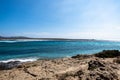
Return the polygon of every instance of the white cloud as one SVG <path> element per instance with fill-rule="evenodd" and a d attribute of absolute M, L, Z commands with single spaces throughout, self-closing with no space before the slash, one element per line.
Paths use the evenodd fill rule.
<path fill-rule="evenodd" d="M 68 26 L 71 28 L 70 31 L 72 28 L 76 28 L 76 32 L 72 32 L 64 35 L 66 35 L 66 37 L 77 38 L 87 38 L 104 39 L 120 39 L 120 31 L 119 33 L 120 27 L 120 22 L 119 24 L 120 19 L 119 12 L 118 13 L 119 9 L 118 5 L 113 1 L 115 0 L 63 0 L 63 2 L 60 7 L 60 14 L 58 15 L 62 16 L 61 19 L 66 23 L 65 27 Z"/>
<path fill-rule="evenodd" d="M 51 33 L 47 32 L 27 32 L 22 34 L 24 34 L 24 35 L 32 37 L 48 37 L 52 35 Z"/>
<path fill-rule="evenodd" d="M 56 13 L 54 14 L 61 22 L 60 26 L 58 23 L 58 29 L 59 29 L 61 25 L 61 29 L 57 31 L 49 30 L 51 32 L 44 32 L 28 33 L 25 35 L 29 35 L 43 37 L 55 37 L 72 38 L 82 38 L 99 39 L 113 39 L 120 40 L 120 23 L 120 18 L 119 13 L 120 15 L 119 9 L 119 5 L 113 0 L 61 0 L 60 2 L 56 4 L 55 2 L 54 7 L 56 7 Z M 52 25 L 55 27 L 57 27 L 56 25 Z"/>

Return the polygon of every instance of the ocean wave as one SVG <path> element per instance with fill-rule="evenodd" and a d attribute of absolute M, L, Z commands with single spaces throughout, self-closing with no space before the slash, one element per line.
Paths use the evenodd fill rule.
<path fill-rule="evenodd" d="M 14 59 L 4 60 L 0 61 L 1 62 L 6 63 L 14 61 L 26 62 L 30 62 L 37 61 L 39 59 L 37 58 L 28 58 L 24 59 L 25 58 L 21 59 Z"/>
<path fill-rule="evenodd" d="M 0 42 L 11 43 L 18 42 L 16 41 L 0 41 Z"/>

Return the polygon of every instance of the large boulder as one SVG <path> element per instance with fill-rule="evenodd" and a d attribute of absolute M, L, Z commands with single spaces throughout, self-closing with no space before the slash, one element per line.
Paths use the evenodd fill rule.
<path fill-rule="evenodd" d="M 18 67 L 21 63 L 20 61 L 10 61 L 12 62 L 5 63 L 1 62 L 0 65 L 0 70 L 8 70 L 14 68 L 14 67 Z"/>

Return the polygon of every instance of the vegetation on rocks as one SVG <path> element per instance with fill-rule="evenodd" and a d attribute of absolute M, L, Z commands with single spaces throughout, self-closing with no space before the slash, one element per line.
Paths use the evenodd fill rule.
<path fill-rule="evenodd" d="M 119 50 L 103 50 L 103 51 L 93 55 L 100 58 L 112 58 L 120 56 L 120 54 Z"/>

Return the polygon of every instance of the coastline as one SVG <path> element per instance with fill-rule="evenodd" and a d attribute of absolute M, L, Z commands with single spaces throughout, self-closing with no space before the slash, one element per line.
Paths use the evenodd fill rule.
<path fill-rule="evenodd" d="M 19 61 L 22 63 L 26 62 L 30 62 L 37 61 L 39 59 L 37 58 L 20 58 L 16 59 L 12 59 L 4 60 L 0 60 L 0 63 L 6 63 L 10 62 Z"/>
<path fill-rule="evenodd" d="M 109 51 L 105 51 L 92 55 L 79 55 L 73 56 L 70 58 L 64 58 L 48 60 L 39 60 L 31 62 L 26 62 L 14 67 L 14 68 L 6 70 L 0 70 L 0 80 L 87 80 L 85 79 L 92 80 L 97 80 L 95 79 L 104 80 L 120 80 L 120 52 L 117 50 L 107 50 Z"/>

